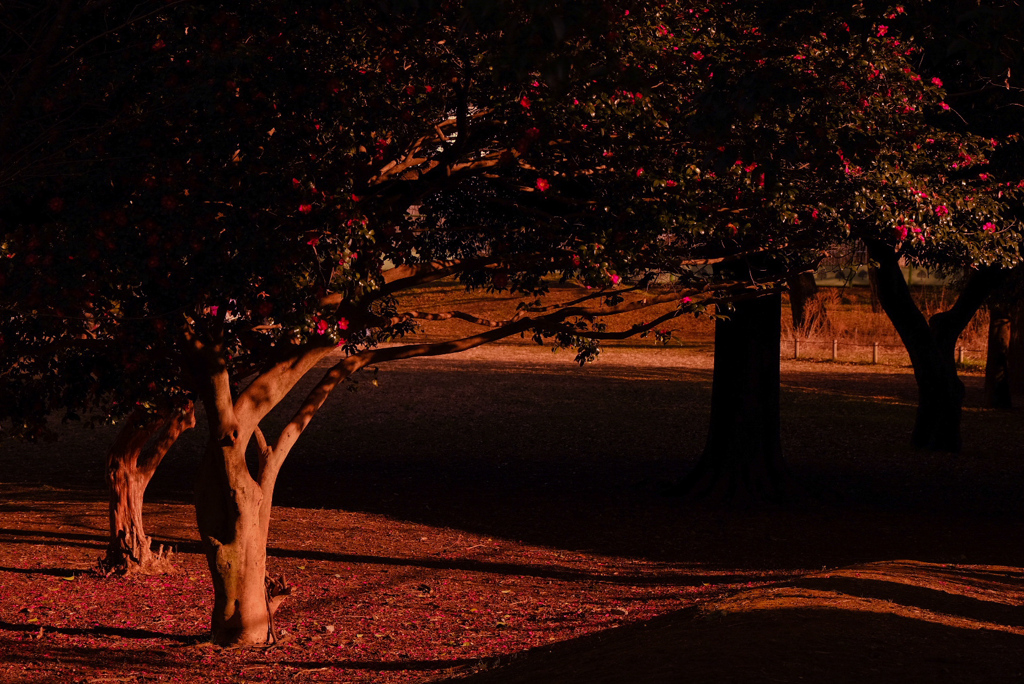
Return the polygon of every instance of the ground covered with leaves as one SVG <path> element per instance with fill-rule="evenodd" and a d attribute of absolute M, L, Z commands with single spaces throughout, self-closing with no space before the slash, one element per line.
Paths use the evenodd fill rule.
<path fill-rule="evenodd" d="M 276 617 L 283 640 L 274 648 L 243 651 L 218 650 L 204 641 L 213 598 L 204 559 L 199 552 L 189 492 L 203 433 L 188 433 L 156 474 L 146 511 L 149 534 L 175 549 L 176 574 L 152 577 L 103 577 L 92 572 L 105 544 L 107 520 L 101 461 L 113 432 L 67 427 L 60 443 L 43 445 L 4 444 L 0 453 L 0 682 L 416 682 L 468 677 L 479 682 L 857 681 L 1020 681 L 1024 676 L 1024 513 L 1021 415 L 981 409 L 980 377 L 969 377 L 963 455 L 923 455 L 904 448 L 914 413 L 914 384 L 907 368 L 784 362 L 784 441 L 789 465 L 807 495 L 783 507 L 741 511 L 683 504 L 661 493 L 692 464 L 706 434 L 711 357 L 681 349 L 609 349 L 596 364 L 576 369 L 569 354 L 507 345 L 444 359 L 422 359 L 362 373 L 354 392 L 340 392 L 297 448 L 282 472 L 271 533 L 268 567 L 296 588 Z"/>

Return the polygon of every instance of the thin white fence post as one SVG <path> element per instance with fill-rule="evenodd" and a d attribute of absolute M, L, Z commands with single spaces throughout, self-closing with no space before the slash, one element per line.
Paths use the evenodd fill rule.
<path fill-rule="evenodd" d="M 965 347 L 959 346 L 957 351 L 958 359 L 958 363 L 963 366 L 965 359 Z"/>
<path fill-rule="evenodd" d="M 799 338 L 794 337 L 793 356 L 794 360 L 799 358 Z"/>
<path fill-rule="evenodd" d="M 838 340 L 833 338 L 832 345 L 832 360 L 837 362 L 838 358 Z"/>
<path fill-rule="evenodd" d="M 878 364 L 879 354 L 879 345 L 877 341 L 873 343 L 872 362 L 874 364 Z"/>

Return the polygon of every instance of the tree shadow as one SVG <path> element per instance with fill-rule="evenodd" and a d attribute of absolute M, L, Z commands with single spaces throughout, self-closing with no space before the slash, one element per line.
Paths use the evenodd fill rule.
<path fill-rule="evenodd" d="M 379 672 L 450 670 L 456 668 L 471 667 L 489 659 L 414 660 L 410 658 L 393 661 L 361 661 L 347 660 L 325 661 L 279 661 L 279 665 L 295 668 L 301 670 L 337 669 L 344 670 L 359 670 Z"/>
<path fill-rule="evenodd" d="M 503 666 L 485 665 L 471 676 L 448 680 L 478 684 L 524 684 L 543 681 L 570 684 L 628 682 L 646 684 L 674 681 L 757 682 L 832 682 L 841 684 L 871 681 L 928 682 L 1018 681 L 1024 672 L 1018 657 L 1024 638 L 1017 634 L 926 621 L 900 615 L 827 606 L 823 601 L 820 606 L 796 608 L 787 607 L 707 612 L 695 607 L 518 654 Z M 742 603 L 742 593 L 733 600 Z"/>
<path fill-rule="evenodd" d="M 40 624 L 22 624 L 0 621 L 0 630 L 25 633 L 37 633 L 41 631 L 45 633 L 53 633 L 72 636 L 112 636 L 130 639 L 162 639 L 185 644 L 196 644 L 208 639 L 209 634 L 195 635 L 186 635 L 137 629 L 97 626 L 85 628 L 56 627 Z"/>
<path fill-rule="evenodd" d="M 605 573 L 581 571 L 565 566 L 496 562 L 459 558 L 436 559 L 392 557 L 312 551 L 299 551 L 269 547 L 266 554 L 271 557 L 376 565 L 423 568 L 447 571 L 460 571 L 531 577 L 573 582 L 590 581 L 629 586 L 665 586 L 688 587 L 701 586 L 708 583 L 727 584 L 750 581 L 750 574 L 735 574 L 704 569 L 699 572 L 676 571 L 664 573 L 647 573 L 643 574 L 623 572 Z"/>

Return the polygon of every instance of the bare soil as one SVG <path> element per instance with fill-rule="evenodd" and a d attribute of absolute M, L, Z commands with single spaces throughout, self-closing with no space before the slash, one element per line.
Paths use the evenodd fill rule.
<path fill-rule="evenodd" d="M 684 504 L 660 493 L 693 463 L 705 436 L 711 373 L 709 355 L 684 349 L 612 348 L 594 364 L 578 369 L 568 353 L 527 346 L 500 346 L 446 358 L 413 360 L 361 373 L 356 391 L 338 391 L 283 467 L 271 531 L 269 569 L 296 587 L 277 617 L 286 639 L 271 649 L 226 652 L 204 642 L 212 596 L 204 558 L 199 553 L 189 491 L 203 432 L 195 429 L 168 456 L 151 485 L 146 524 L 157 543 L 174 545 L 177 574 L 153 577 L 105 578 L 90 572 L 103 551 L 107 522 L 101 465 L 114 431 L 69 428 L 55 445 L 0 444 L 0 682 L 426 682 L 468 677 L 472 682 L 1024 682 L 1024 470 L 1022 413 L 981 409 L 981 377 L 969 376 L 963 455 L 921 454 L 906 449 L 916 393 L 908 368 L 784 361 L 783 429 L 787 460 L 807 496 L 786 507 L 734 510 Z M 287 406 L 270 419 L 284 421 Z"/>

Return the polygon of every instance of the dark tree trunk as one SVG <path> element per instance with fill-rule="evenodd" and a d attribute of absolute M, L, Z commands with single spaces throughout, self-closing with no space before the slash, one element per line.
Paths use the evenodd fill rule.
<path fill-rule="evenodd" d="M 877 267 L 872 264 L 868 264 L 868 276 L 870 295 L 870 305 L 873 313 L 880 313 L 883 309 L 880 301 L 879 290 L 879 277 Z"/>
<path fill-rule="evenodd" d="M 996 303 L 989 306 L 990 318 L 988 336 L 988 348 L 986 361 L 985 388 L 987 404 L 992 408 L 1007 409 L 1012 408 L 1009 362 L 1009 355 L 1011 336 L 1010 306 L 1005 303 Z"/>
<path fill-rule="evenodd" d="M 818 298 L 818 290 L 813 273 L 800 273 L 790 277 L 787 281 L 794 333 L 806 334 L 820 324 L 825 314 L 824 310 Z"/>
<path fill-rule="evenodd" d="M 926 319 L 914 301 L 899 264 L 899 259 L 893 248 L 880 241 L 867 241 L 870 257 L 877 265 L 878 295 L 883 308 L 895 327 L 910 356 L 919 393 L 918 406 L 911 443 L 917 448 L 935 451 L 959 452 L 962 446 L 961 419 L 965 388 L 958 376 L 955 355 L 956 343 L 961 333 L 987 296 L 999 283 L 1001 274 L 992 269 L 974 271 L 952 308 Z"/>
<path fill-rule="evenodd" d="M 170 561 L 170 552 L 162 547 L 154 553 L 151 547 L 151 538 L 145 534 L 142 514 L 145 491 L 161 461 L 182 432 L 192 428 L 195 423 L 193 410 L 190 405 L 187 410 L 171 412 L 155 418 L 145 416 L 140 412 L 133 413 L 126 421 L 108 454 L 107 463 L 107 479 L 110 495 L 109 511 L 110 539 L 105 557 L 101 560 L 100 565 L 105 572 L 123 574 L 137 572 L 147 574 L 156 574 L 173 571 Z"/>
<path fill-rule="evenodd" d="M 696 498 L 765 501 L 781 500 L 788 496 L 788 478 L 782 455 L 780 436 L 780 342 L 781 296 L 777 293 L 737 303 L 728 318 L 716 322 L 714 364 L 710 428 L 706 446 L 694 470 L 671 493 Z"/>
<path fill-rule="evenodd" d="M 1012 395 L 1024 395 L 1024 302 L 1017 300 L 1010 307 L 1010 340 L 1007 352 L 1008 360 L 1008 374 L 1009 390 Z"/>

